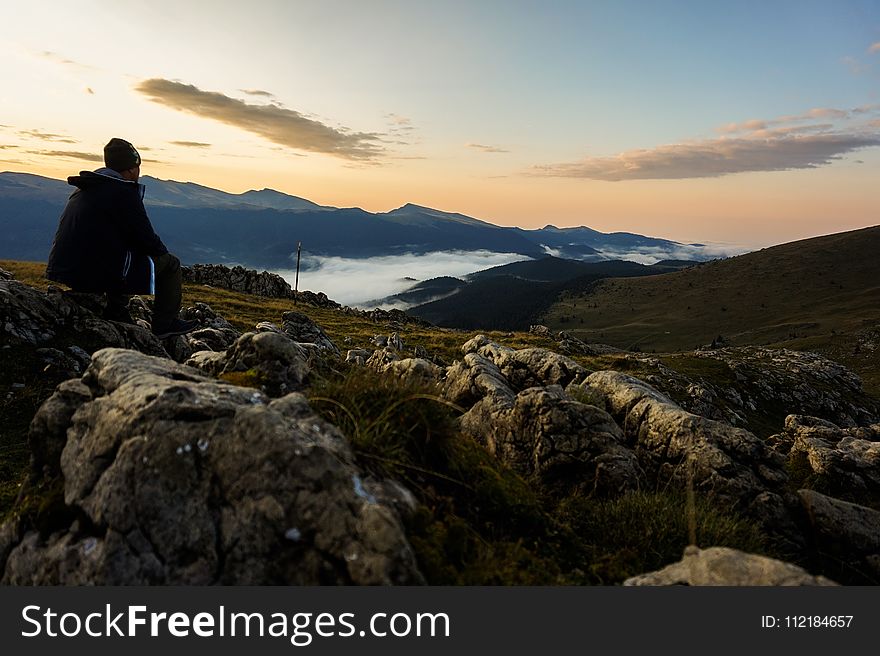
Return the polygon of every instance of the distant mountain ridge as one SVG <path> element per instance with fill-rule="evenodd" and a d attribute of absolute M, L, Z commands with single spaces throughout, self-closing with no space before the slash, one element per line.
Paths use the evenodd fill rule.
<path fill-rule="evenodd" d="M 599 261 L 626 257 L 628 250 L 650 252 L 649 259 L 677 258 L 688 246 L 667 240 L 626 233 L 605 234 L 586 227 L 562 228 L 551 226 L 536 230 L 500 226 L 455 212 L 447 212 L 410 203 L 385 213 L 371 213 L 359 208 L 334 208 L 270 189 L 233 194 L 194 183 L 170 181 L 145 176 L 140 179 L 146 186 L 145 204 L 156 229 L 170 249 L 186 263 L 242 264 L 253 268 L 284 269 L 292 265 L 291 256 L 300 241 L 309 255 L 355 258 L 450 251 L 480 251 L 512 253 L 538 259 L 548 254 L 585 261 Z M 5 172 L 0 173 L 0 228 L 5 238 L 0 244 L 0 258 L 46 260 L 59 215 L 72 189 L 65 181 L 25 173 Z M 708 260 L 709 254 L 689 246 L 688 257 Z"/>

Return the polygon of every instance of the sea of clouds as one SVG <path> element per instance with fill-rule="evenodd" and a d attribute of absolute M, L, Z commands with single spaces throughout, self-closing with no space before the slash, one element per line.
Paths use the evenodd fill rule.
<path fill-rule="evenodd" d="M 304 256 L 299 277 L 299 289 L 325 293 L 330 298 L 344 305 L 367 308 L 376 307 L 370 301 L 387 297 L 409 289 L 417 282 L 441 276 L 463 277 L 477 271 L 531 258 L 520 254 L 485 251 L 464 251 L 455 250 L 418 254 L 408 254 L 367 258 Z M 740 245 L 713 243 L 700 245 L 680 244 L 667 248 L 656 247 L 616 251 L 607 249 L 600 252 L 605 259 L 622 259 L 650 265 L 663 260 L 705 260 L 742 254 L 752 249 Z M 295 270 L 275 270 L 293 287 L 295 283 Z M 380 306 L 387 309 L 392 307 L 407 308 L 403 303 L 387 303 Z M 545 247 L 549 254 L 556 255 L 553 250 Z"/>
<path fill-rule="evenodd" d="M 484 251 L 455 251 L 409 254 L 368 258 L 319 257 L 313 256 L 303 257 L 299 280 L 299 289 L 324 292 L 330 298 L 340 303 L 354 307 L 363 307 L 367 301 L 379 299 L 404 291 L 420 281 L 442 276 L 462 277 L 469 273 L 530 258 L 521 254 Z M 293 287 L 296 272 L 292 270 L 275 271 Z"/>

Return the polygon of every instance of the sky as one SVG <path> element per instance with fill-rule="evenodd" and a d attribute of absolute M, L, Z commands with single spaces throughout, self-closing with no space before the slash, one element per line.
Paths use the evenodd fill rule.
<path fill-rule="evenodd" d="M 236 193 L 269 187 L 326 205 L 388 211 L 409 202 L 473 216 L 500 225 L 528 227 L 586 225 L 602 231 L 629 231 L 681 241 L 761 246 L 880 224 L 880 1 L 718 2 L 410 1 L 183 1 L 69 0 L 24 3 L 0 0 L 5 19 L 0 27 L 0 169 L 60 177 L 101 166 L 101 147 L 114 135 L 132 141 L 144 157 L 143 175 L 198 183 Z"/>

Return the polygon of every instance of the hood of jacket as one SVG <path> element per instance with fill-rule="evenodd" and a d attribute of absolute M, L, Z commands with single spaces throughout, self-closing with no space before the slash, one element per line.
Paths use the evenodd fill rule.
<path fill-rule="evenodd" d="M 93 171 L 81 171 L 79 175 L 67 177 L 68 184 L 84 190 L 98 185 L 111 184 L 116 184 L 133 185 L 137 190 L 142 200 L 145 192 L 145 186 L 133 181 L 125 180 L 119 172 L 109 168 L 103 167 Z"/>

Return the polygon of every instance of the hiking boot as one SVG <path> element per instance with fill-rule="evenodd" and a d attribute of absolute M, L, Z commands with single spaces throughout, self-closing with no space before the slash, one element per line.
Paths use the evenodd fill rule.
<path fill-rule="evenodd" d="M 194 321 L 187 321 L 176 318 L 168 324 L 159 325 L 159 326 L 154 325 L 152 329 L 153 334 L 159 339 L 164 339 L 175 336 L 183 335 L 193 331 L 199 328 L 199 324 Z"/>

